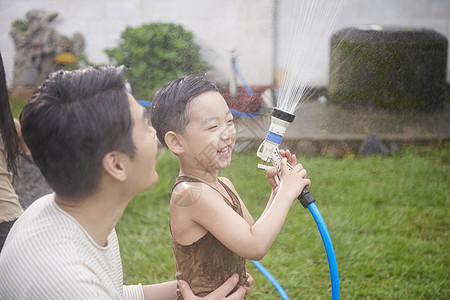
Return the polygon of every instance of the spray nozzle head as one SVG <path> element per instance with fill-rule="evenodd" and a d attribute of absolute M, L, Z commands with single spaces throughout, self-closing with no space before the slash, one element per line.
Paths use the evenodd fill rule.
<path fill-rule="evenodd" d="M 277 108 L 274 108 L 271 114 L 274 118 L 280 119 L 286 122 L 291 123 L 292 123 L 295 117 L 295 115 L 291 113 L 287 112 L 284 111 Z"/>
<path fill-rule="evenodd" d="M 294 121 L 295 115 L 284 111 L 277 108 L 274 108 L 272 112 L 272 118 L 270 127 L 265 139 L 259 147 L 256 155 L 265 161 L 270 161 L 274 154 L 274 150 L 280 145 L 285 132 L 288 126 Z"/>

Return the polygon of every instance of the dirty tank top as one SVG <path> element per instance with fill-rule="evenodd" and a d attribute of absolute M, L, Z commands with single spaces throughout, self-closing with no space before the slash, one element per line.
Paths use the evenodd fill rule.
<path fill-rule="evenodd" d="M 195 242 L 189 245 L 184 245 L 178 244 L 172 236 L 172 242 L 176 268 L 176 274 L 177 280 L 181 279 L 188 282 L 194 294 L 201 297 L 207 295 L 216 289 L 235 273 L 239 274 L 239 280 L 237 285 L 230 294 L 234 292 L 239 285 L 244 285 L 246 278 L 245 259 L 231 251 L 215 238 L 211 233 L 208 232 Z M 232 190 L 219 179 L 220 184 L 223 186 L 232 200 L 232 202 L 222 195 L 223 200 L 237 213 L 243 218 L 242 209 L 238 198 Z M 179 176 L 172 190 L 179 184 L 183 182 L 192 182 L 205 183 L 197 179 L 186 176 Z M 183 298 L 177 287 L 178 300 Z"/>

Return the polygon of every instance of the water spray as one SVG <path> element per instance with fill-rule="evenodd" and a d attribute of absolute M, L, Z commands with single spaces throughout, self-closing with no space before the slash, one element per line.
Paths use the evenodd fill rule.
<path fill-rule="evenodd" d="M 271 163 L 278 171 L 275 179 L 278 185 L 281 175 L 281 161 L 282 157 L 279 153 L 279 149 L 284 135 L 288 127 L 295 120 L 295 115 L 280 108 L 274 108 L 271 114 L 271 123 L 268 134 L 257 150 L 257 156 L 263 160 L 265 164 L 258 164 L 258 168 L 267 170 L 271 167 L 265 163 Z M 305 186 L 298 198 L 304 208 L 308 208 L 316 223 L 320 233 L 326 251 L 330 274 L 332 294 L 332 300 L 340 300 L 340 293 L 338 269 L 335 255 L 330 236 L 324 221 L 320 213 L 315 204 L 315 199 Z M 279 293 L 283 300 L 288 300 L 289 298 L 283 288 L 267 270 L 257 261 L 252 261 L 256 268 L 261 271 L 266 278 L 272 283 Z M 287 162 L 288 170 L 294 167 Z M 290 106 L 295 112 L 295 104 Z"/>
<path fill-rule="evenodd" d="M 265 164 L 258 164 L 258 168 L 267 169 L 271 167 L 266 164 L 272 164 L 278 171 L 275 181 L 279 181 L 281 177 L 281 157 L 279 153 L 279 148 L 286 130 L 294 120 L 296 111 L 303 96 L 307 95 L 316 80 L 319 58 L 319 54 L 326 50 L 327 42 L 332 30 L 332 26 L 341 7 L 343 0 L 317 0 L 313 1 L 275 1 L 275 5 L 280 7 L 290 2 L 294 7 L 285 7 L 292 12 L 299 12 L 297 16 L 290 26 L 290 41 L 285 53 L 279 56 L 287 58 L 278 65 L 274 64 L 277 68 L 281 67 L 285 72 L 278 88 L 277 103 L 272 112 L 270 129 L 257 151 L 257 156 L 263 160 Z M 330 236 L 324 221 L 315 204 L 315 200 L 307 188 L 304 188 L 298 198 L 303 207 L 308 208 L 314 219 L 319 230 L 326 252 L 330 273 L 332 296 L 332 300 L 340 300 L 339 277 L 336 259 Z M 259 262 L 252 261 L 255 266 L 271 281 L 284 300 L 289 298 L 282 288 L 270 274 L 262 266 Z M 236 65 L 235 58 L 232 62 L 236 73 L 246 88 L 247 94 L 250 89 L 245 82 Z M 288 168 L 294 167 L 288 164 Z M 283 24 L 287 23 L 283 19 Z"/>
<path fill-rule="evenodd" d="M 289 125 L 293 122 L 295 115 L 291 113 L 282 110 L 278 108 L 274 108 L 271 115 L 271 123 L 268 134 L 257 150 L 257 156 L 263 160 L 264 164 L 258 164 L 258 168 L 267 170 L 271 167 L 265 164 L 270 163 L 278 170 L 278 172 L 275 178 L 278 184 L 281 177 L 281 161 L 282 157 L 279 153 L 279 147 L 282 141 L 282 139 Z M 319 229 L 325 248 L 327 256 L 330 274 L 332 293 L 332 299 L 336 300 L 340 299 L 340 293 L 338 269 L 335 255 L 330 236 L 327 229 L 324 221 L 320 213 L 315 204 L 315 199 L 305 186 L 298 199 L 304 208 L 308 208 L 312 215 Z M 293 169 L 292 165 L 288 164 L 288 168 Z M 280 293 L 285 300 L 284 295 Z"/>

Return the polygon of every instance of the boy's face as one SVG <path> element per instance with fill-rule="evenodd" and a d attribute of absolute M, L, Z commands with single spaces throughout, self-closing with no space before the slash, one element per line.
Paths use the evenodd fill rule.
<path fill-rule="evenodd" d="M 189 118 L 189 122 L 184 132 L 181 136 L 181 140 L 185 151 L 183 156 L 190 160 L 189 164 L 204 171 L 214 171 L 228 167 L 231 161 L 231 154 L 235 144 L 236 132 L 233 117 L 225 101 L 220 93 L 211 91 L 201 94 L 193 99 L 188 106 L 186 112 Z"/>

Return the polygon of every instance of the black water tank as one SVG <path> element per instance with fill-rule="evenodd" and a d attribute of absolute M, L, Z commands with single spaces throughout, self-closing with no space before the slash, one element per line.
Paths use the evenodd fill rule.
<path fill-rule="evenodd" d="M 379 107 L 391 110 L 404 110 L 431 111 L 443 109 L 445 100 L 448 41 L 446 37 L 435 31 L 427 29 L 413 29 L 393 27 L 367 26 L 347 28 L 339 31 L 332 36 L 330 52 L 330 67 L 329 100 L 346 106 L 359 105 L 367 105 Z"/>

